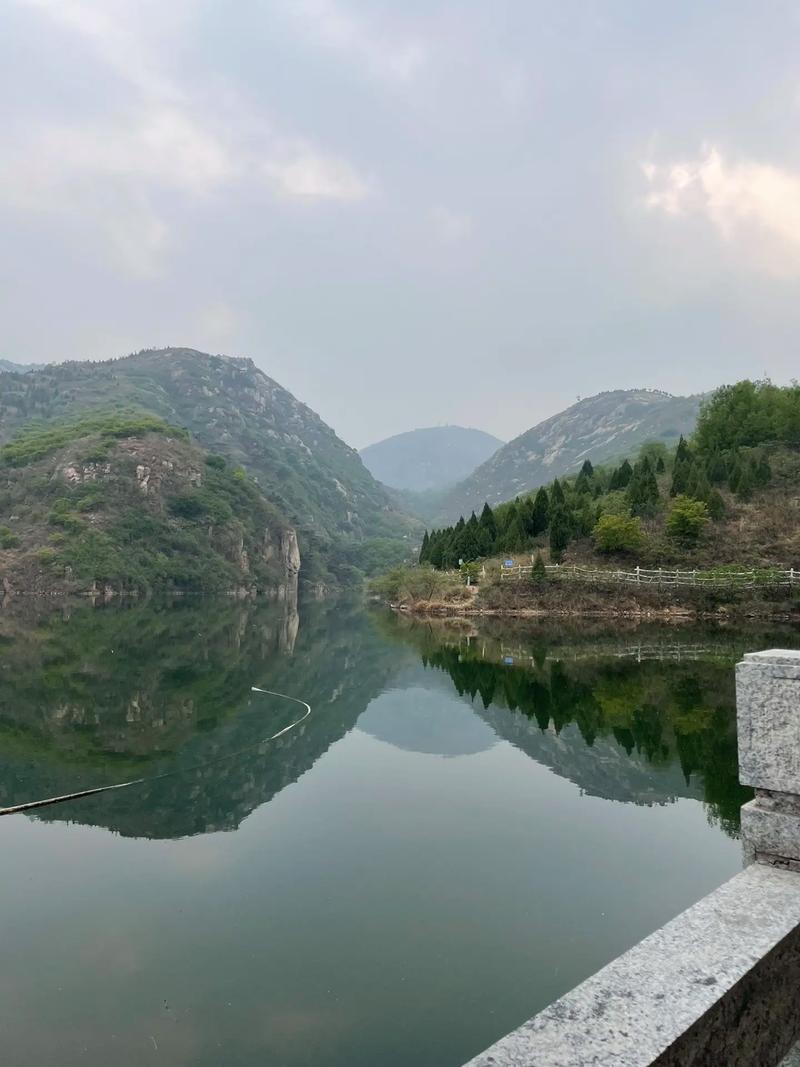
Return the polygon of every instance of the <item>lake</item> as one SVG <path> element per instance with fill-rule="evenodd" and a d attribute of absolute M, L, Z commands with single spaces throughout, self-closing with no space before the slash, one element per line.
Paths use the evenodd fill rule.
<path fill-rule="evenodd" d="M 18 600 L 0 611 L 0 804 L 7 806 L 133 779 L 141 784 L 1 818 L 3 947 L 0 1024 L 4 1066 L 208 1065 L 437 1065 L 459 1065 L 739 870 L 738 808 L 749 796 L 737 783 L 733 666 L 746 650 L 799 644 L 792 631 L 503 622 L 417 623 L 347 601 L 284 606 L 186 598 L 176 603 L 57 607 Z M 311 714 L 284 698 L 253 691 L 253 685 L 309 702 Z"/>

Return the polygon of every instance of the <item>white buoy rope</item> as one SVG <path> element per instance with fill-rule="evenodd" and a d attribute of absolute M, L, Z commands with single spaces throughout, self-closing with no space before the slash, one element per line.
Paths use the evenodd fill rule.
<path fill-rule="evenodd" d="M 86 797 L 162 780 L 182 774 L 191 773 L 234 758 L 260 745 L 269 743 L 286 734 L 303 722 L 311 713 L 311 706 L 304 701 L 289 695 L 252 686 L 251 691 L 284 699 L 301 705 L 305 710 L 301 717 L 275 733 L 237 751 L 207 762 L 188 768 L 180 768 L 157 775 L 130 780 L 92 788 L 53 797 L 40 799 L 6 807 L 0 808 L 0 816 L 15 814 Z"/>

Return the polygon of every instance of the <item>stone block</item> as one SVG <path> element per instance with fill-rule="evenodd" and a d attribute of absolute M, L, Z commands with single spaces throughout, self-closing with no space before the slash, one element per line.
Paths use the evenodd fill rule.
<path fill-rule="evenodd" d="M 800 651 L 774 649 L 746 655 L 736 668 L 736 680 L 740 781 L 757 789 L 800 795 Z"/>

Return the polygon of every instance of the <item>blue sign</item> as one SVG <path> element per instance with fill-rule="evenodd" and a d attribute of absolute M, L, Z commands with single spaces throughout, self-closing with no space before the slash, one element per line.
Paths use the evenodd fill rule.
<path fill-rule="evenodd" d="M 514 564 L 514 563 L 513 559 L 508 559 L 504 560 L 503 565 L 506 568 L 513 568 Z"/>
<path fill-rule="evenodd" d="M 503 657 L 503 660 L 504 664 L 509 665 L 513 665 L 514 661 L 513 656 L 507 655 Z"/>

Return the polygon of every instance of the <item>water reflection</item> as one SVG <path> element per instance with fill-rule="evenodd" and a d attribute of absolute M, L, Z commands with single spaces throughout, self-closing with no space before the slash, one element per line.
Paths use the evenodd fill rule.
<path fill-rule="evenodd" d="M 188 601 L 170 605 L 79 606 L 65 613 L 5 612 L 0 618 L 3 664 L 0 674 L 0 803 L 4 806 L 135 777 L 151 778 L 177 771 L 182 773 L 119 792 L 92 797 L 36 813 L 43 820 L 69 819 L 110 828 L 124 835 L 167 838 L 236 828 L 247 815 L 309 769 L 331 743 L 345 734 L 396 667 L 396 652 L 381 640 L 367 617 L 353 603 L 311 607 L 300 630 L 296 608 L 251 603 Z M 296 719 L 296 709 L 287 702 L 251 692 L 252 685 L 292 694 L 298 691 L 315 709 L 305 723 L 265 748 L 258 740 Z"/>
<path fill-rule="evenodd" d="M 38 812 L 37 819 L 75 820 L 130 836 L 170 838 L 236 828 L 247 815 L 304 774 L 334 742 L 354 727 L 401 750 L 451 757 L 475 755 L 504 740 L 591 795 L 636 804 L 664 804 L 681 797 L 704 800 L 710 814 L 730 834 L 736 834 L 739 808 L 749 795 L 737 781 L 733 664 L 747 647 L 761 647 L 786 637 L 691 629 L 632 631 L 486 623 L 479 629 L 370 615 L 353 602 L 308 605 L 300 618 L 295 606 L 185 600 L 175 604 L 85 605 L 46 613 L 21 604 L 0 614 L 0 802 L 3 806 L 134 777 L 153 778 L 136 788 Z M 301 696 L 315 709 L 307 722 L 266 748 L 257 741 L 294 719 L 293 706 L 251 691 L 253 685 Z"/>

